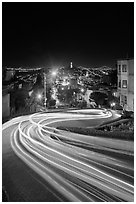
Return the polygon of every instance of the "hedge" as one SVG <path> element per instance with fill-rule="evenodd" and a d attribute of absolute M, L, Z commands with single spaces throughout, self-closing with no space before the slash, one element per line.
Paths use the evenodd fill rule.
<path fill-rule="evenodd" d="M 60 126 L 56 128 L 61 130 L 68 131 L 75 133 L 91 136 L 103 137 L 116 139 L 127 140 L 134 141 L 134 133 L 129 131 L 118 131 L 116 130 L 112 132 L 113 131 L 106 131 L 98 130 L 94 128 L 90 129 L 85 128 L 71 127 L 65 127 Z"/>

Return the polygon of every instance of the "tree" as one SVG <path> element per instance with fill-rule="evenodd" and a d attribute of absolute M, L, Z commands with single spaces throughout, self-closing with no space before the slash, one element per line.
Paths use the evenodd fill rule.
<path fill-rule="evenodd" d="M 98 105 L 103 105 L 105 102 L 106 97 L 107 99 L 107 95 L 105 93 L 99 92 L 93 92 L 92 94 L 91 92 L 90 99 L 93 99 L 96 103 Z"/>
<path fill-rule="evenodd" d="M 78 108 L 82 108 L 80 109 L 85 108 L 87 107 L 87 102 L 84 100 L 78 103 Z"/>
<path fill-rule="evenodd" d="M 77 97 L 77 93 L 81 92 L 79 90 L 79 88 L 72 88 L 68 89 L 66 86 L 63 90 L 60 86 L 60 88 L 58 88 L 58 97 L 59 101 L 67 104 L 72 104 L 74 101 L 75 103 L 75 101 Z"/>
<path fill-rule="evenodd" d="M 110 79 L 110 83 L 113 85 L 117 85 L 117 69 L 113 70 L 112 70 L 109 76 Z"/>
<path fill-rule="evenodd" d="M 22 89 L 23 90 L 16 90 L 16 91 L 12 93 L 11 98 L 12 99 L 11 103 L 14 104 L 15 108 L 15 111 L 18 111 L 22 109 L 23 110 L 25 110 L 26 106 L 26 99 L 29 97 L 28 92 Z"/>
<path fill-rule="evenodd" d="M 49 102 L 49 107 L 55 107 L 56 105 L 56 100 L 52 99 L 50 99 Z"/>
<path fill-rule="evenodd" d="M 33 89 L 39 89 L 43 88 L 42 78 L 40 74 L 38 74 L 37 77 L 35 84 L 34 83 Z"/>
<path fill-rule="evenodd" d="M 50 86 L 48 85 L 47 84 L 46 91 L 46 97 L 47 99 L 46 103 L 49 104 L 50 99 L 51 101 L 52 90 Z"/>

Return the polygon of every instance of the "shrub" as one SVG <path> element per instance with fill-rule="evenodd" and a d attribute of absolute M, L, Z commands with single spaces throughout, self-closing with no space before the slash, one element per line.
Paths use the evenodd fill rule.
<path fill-rule="evenodd" d="M 65 127 L 59 126 L 61 127 L 57 127 L 57 129 L 68 131 L 80 134 L 82 134 L 90 136 L 103 137 L 116 139 L 127 140 L 132 140 L 133 142 L 134 138 L 134 133 L 132 132 L 127 131 L 123 132 L 117 130 L 113 131 L 114 132 L 108 131 L 106 129 L 106 131 L 94 129 L 95 128 L 89 129 L 85 128 L 71 127 Z"/>
<path fill-rule="evenodd" d="M 134 115 L 133 111 L 124 111 L 121 117 L 124 118 L 133 118 L 134 116 Z"/>

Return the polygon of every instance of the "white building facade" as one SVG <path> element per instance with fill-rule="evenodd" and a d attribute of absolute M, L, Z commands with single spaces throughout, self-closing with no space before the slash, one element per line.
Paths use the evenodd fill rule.
<path fill-rule="evenodd" d="M 124 60 L 119 60 L 117 61 L 118 77 L 118 92 L 120 99 L 120 105 L 123 106 L 124 109 L 130 111 L 134 111 L 134 59 L 128 59 Z"/>

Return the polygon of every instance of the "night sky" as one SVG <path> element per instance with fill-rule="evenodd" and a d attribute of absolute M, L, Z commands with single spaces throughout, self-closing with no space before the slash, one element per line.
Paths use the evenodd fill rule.
<path fill-rule="evenodd" d="M 93 67 L 106 65 L 108 66 L 115 67 L 116 61 L 118 59 L 128 57 L 133 57 L 134 53 L 134 3 L 125 2 L 123 3 L 105 3 L 91 2 L 87 3 L 79 2 L 74 3 L 74 2 L 63 3 L 59 2 L 55 3 L 46 3 L 48 2 L 38 3 L 35 2 L 29 3 L 22 2 L 24 3 L 2 3 L 2 62 L 3 66 L 31 66 L 29 67 L 38 66 L 47 66 L 52 67 L 67 66 L 71 60 L 75 66 L 80 66 Z"/>

